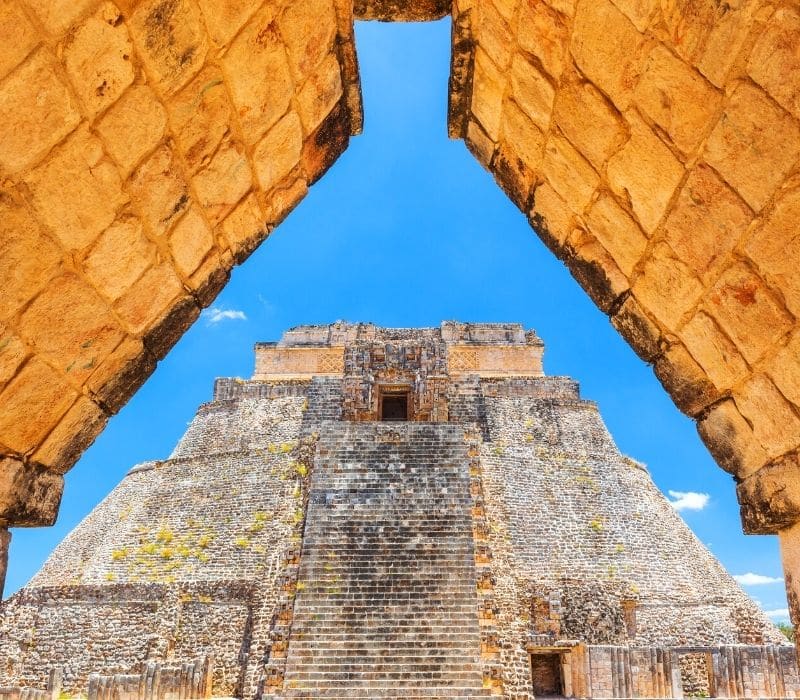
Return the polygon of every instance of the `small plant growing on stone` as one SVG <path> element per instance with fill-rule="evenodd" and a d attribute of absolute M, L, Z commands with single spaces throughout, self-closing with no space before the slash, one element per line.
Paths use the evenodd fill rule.
<path fill-rule="evenodd" d="M 299 462 L 295 462 L 293 466 L 296 474 L 302 478 L 308 475 L 308 469 L 306 465 Z"/>
<path fill-rule="evenodd" d="M 160 556 L 165 559 L 170 559 L 172 558 L 174 554 L 174 550 L 172 548 L 168 547 L 163 547 L 160 551 Z"/>
<path fill-rule="evenodd" d="M 129 552 L 127 548 L 123 547 L 118 549 L 113 550 L 111 557 L 113 561 L 119 561 L 124 559 L 128 556 Z"/>
<path fill-rule="evenodd" d="M 208 534 L 202 534 L 197 541 L 197 546 L 203 549 L 207 548 L 210 544 L 212 540 L 212 536 Z"/>
<path fill-rule="evenodd" d="M 625 550 L 624 546 L 622 543 L 618 543 L 615 547 L 615 553 L 620 554 L 624 552 Z"/>
<path fill-rule="evenodd" d="M 156 534 L 156 540 L 164 544 L 168 544 L 174 539 L 174 534 L 170 528 L 163 525 Z"/>
<path fill-rule="evenodd" d="M 109 572 L 105 574 L 105 579 L 110 582 L 112 582 L 116 580 L 116 576 L 113 572 Z"/>
<path fill-rule="evenodd" d="M 598 518 L 594 518 L 589 522 L 589 526 L 593 531 L 598 533 L 604 531 L 604 526 L 602 521 Z"/>
<path fill-rule="evenodd" d="M 242 536 L 237 538 L 234 542 L 235 546 L 242 548 L 248 548 L 250 545 L 250 540 L 246 537 Z"/>

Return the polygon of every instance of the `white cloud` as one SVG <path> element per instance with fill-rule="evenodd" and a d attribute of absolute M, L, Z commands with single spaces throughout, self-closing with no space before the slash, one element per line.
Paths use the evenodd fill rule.
<path fill-rule="evenodd" d="M 704 509 L 707 505 L 710 499 L 709 493 L 687 492 L 669 490 L 668 493 L 673 500 L 668 501 L 677 511 L 688 510 L 694 510 L 699 511 Z"/>
<path fill-rule="evenodd" d="M 740 584 L 744 586 L 752 586 L 779 583 L 783 581 L 783 579 L 779 577 L 772 577 L 750 572 L 747 573 L 733 576 L 734 579 Z"/>
<path fill-rule="evenodd" d="M 242 310 L 225 309 L 218 307 L 211 307 L 203 311 L 203 315 L 206 319 L 207 325 L 215 325 L 226 320 L 248 320 L 245 314 Z"/>
<path fill-rule="evenodd" d="M 788 608 L 778 608 L 780 609 L 768 610 L 764 613 L 769 617 L 775 619 L 789 619 L 789 612 Z"/>

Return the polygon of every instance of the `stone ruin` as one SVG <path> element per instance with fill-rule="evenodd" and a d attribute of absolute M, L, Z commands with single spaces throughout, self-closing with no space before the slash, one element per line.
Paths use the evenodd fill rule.
<path fill-rule="evenodd" d="M 168 460 L 140 463 L 61 544 L 30 583 L 0 606 L 0 698 L 54 698 L 53 673 L 64 692 L 103 698 L 185 698 L 201 694 L 250 698 L 505 697 L 519 700 L 547 696 L 598 698 L 799 697 L 800 681 L 794 649 L 687 527 L 653 483 L 645 467 L 618 452 L 593 402 L 582 399 L 573 379 L 543 375 L 541 339 L 518 325 L 445 322 L 439 328 L 395 329 L 348 323 L 293 328 L 278 343 L 258 343 L 252 379 L 217 379 L 213 401 L 203 405 Z M 177 669 L 170 682 L 157 681 L 156 668 Z"/>

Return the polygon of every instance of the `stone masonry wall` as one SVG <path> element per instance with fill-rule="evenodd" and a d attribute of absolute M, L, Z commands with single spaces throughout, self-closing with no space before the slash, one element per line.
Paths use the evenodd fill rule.
<path fill-rule="evenodd" d="M 720 465 L 736 477 L 747 532 L 777 532 L 800 517 L 800 484 L 795 477 L 800 443 L 800 330 L 800 292 L 796 272 L 800 251 L 796 224 L 800 209 L 800 10 L 794 0 L 737 0 L 733 3 L 641 0 L 455 0 L 453 10 L 454 35 L 450 115 L 451 136 L 465 138 L 469 148 L 528 217 L 532 225 L 636 351 L 649 364 L 681 410 L 698 420 L 699 433 Z"/>
<path fill-rule="evenodd" d="M 102 428 L 108 416 L 121 407 L 190 324 L 226 283 L 232 266 L 244 260 L 293 207 L 346 147 L 350 134 L 360 130 L 360 96 L 352 33 L 352 7 L 341 0 L 285 0 L 265 2 L 190 0 L 95 0 L 30 2 L 5 0 L 0 5 L 0 338 L 0 456 L 0 525 L 42 525 L 54 521 L 62 486 L 61 476 Z"/>

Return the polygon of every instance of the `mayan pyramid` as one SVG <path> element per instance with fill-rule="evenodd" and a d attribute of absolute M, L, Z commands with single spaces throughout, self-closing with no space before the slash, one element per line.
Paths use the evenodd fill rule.
<path fill-rule="evenodd" d="M 217 379 L 213 401 L 203 405 L 169 458 L 137 465 L 93 512 L 65 539 L 30 583 L 0 606 L 0 687 L 0 697 L 52 697 L 54 673 L 63 691 L 101 698 L 181 698 L 199 695 L 269 698 L 684 697 L 798 697 L 800 688 L 794 649 L 696 538 L 655 486 L 644 466 L 619 453 L 593 402 L 580 398 L 576 381 L 542 374 L 542 340 L 517 324 L 445 323 L 438 328 L 396 329 L 348 323 L 293 328 L 277 343 L 258 343 L 252 379 Z"/>

